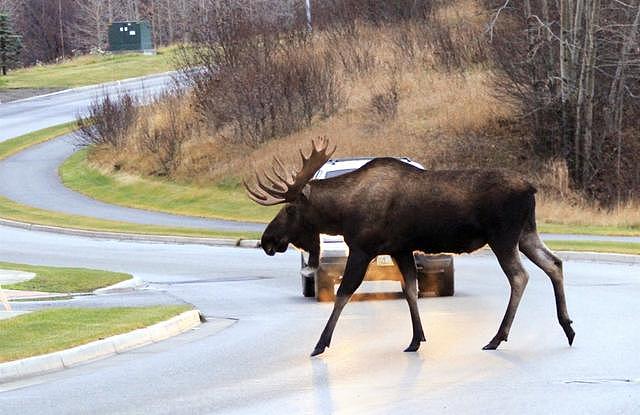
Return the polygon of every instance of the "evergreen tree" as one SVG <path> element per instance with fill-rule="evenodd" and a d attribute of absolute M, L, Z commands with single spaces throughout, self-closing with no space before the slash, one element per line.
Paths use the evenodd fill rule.
<path fill-rule="evenodd" d="M 6 75 L 9 67 L 13 67 L 19 62 L 18 58 L 22 47 L 21 37 L 14 33 L 9 21 L 8 15 L 4 13 L 0 13 L 0 75 Z"/>

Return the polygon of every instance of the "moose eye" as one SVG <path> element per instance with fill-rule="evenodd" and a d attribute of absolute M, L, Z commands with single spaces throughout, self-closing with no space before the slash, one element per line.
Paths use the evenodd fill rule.
<path fill-rule="evenodd" d="M 285 209 L 286 209 L 286 213 L 291 216 L 295 214 L 296 212 L 295 206 L 291 205 L 287 205 Z"/>

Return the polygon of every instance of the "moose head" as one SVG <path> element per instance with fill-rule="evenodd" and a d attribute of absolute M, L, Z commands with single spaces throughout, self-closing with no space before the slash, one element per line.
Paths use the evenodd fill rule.
<path fill-rule="evenodd" d="M 291 171 L 276 156 L 270 173 L 256 174 L 255 186 L 250 187 L 245 180 L 244 184 L 250 198 L 257 203 L 264 206 L 268 206 L 285 203 L 285 205 L 267 227 L 261 238 L 261 245 L 265 252 L 271 256 L 278 252 L 284 252 L 290 243 L 305 251 L 312 252 L 318 249 L 318 232 L 309 217 L 311 208 L 309 201 L 311 190 L 309 182 L 315 174 L 330 158 L 336 149 L 336 145 L 329 151 L 329 141 L 325 138 L 319 138 L 312 141 L 312 152 L 306 157 L 301 149 L 302 168 L 298 171 Z"/>

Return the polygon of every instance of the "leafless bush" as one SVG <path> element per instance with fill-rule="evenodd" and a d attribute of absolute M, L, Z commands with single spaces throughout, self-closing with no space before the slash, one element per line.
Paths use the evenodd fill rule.
<path fill-rule="evenodd" d="M 392 23 L 411 20 L 424 21 L 428 19 L 434 6 L 434 0 L 389 0 L 385 1 L 373 0 L 324 0 L 313 3 L 314 27 L 325 29 L 332 26 L 341 25 L 353 25 L 358 21 L 376 24 Z"/>
<path fill-rule="evenodd" d="M 462 71 L 472 65 L 488 62 L 488 54 L 485 40 L 478 32 L 476 28 L 462 21 L 454 23 L 446 22 L 437 16 L 433 16 L 428 25 L 410 22 L 397 26 L 392 39 L 395 54 L 399 59 L 446 71 Z"/>
<path fill-rule="evenodd" d="M 248 15 L 244 9 L 230 7 L 219 9 L 210 26 L 212 30 L 201 33 L 198 44 L 185 49 L 181 55 L 181 63 L 184 68 L 201 67 L 199 71 L 186 70 L 182 72 L 193 88 L 197 107 L 203 119 L 217 132 L 228 128 L 232 132 L 230 138 L 237 142 L 254 145 L 275 137 L 287 134 L 309 125 L 315 116 L 326 117 L 335 112 L 343 102 L 339 79 L 336 72 L 336 64 L 331 54 L 315 47 L 313 40 L 305 30 L 292 28 L 284 32 L 267 21 L 260 21 Z"/>
<path fill-rule="evenodd" d="M 354 25 L 352 26 L 335 26 L 331 28 L 327 28 L 323 33 L 331 47 L 332 52 L 337 58 L 346 74 L 352 78 L 360 77 L 369 73 L 377 65 L 375 47 L 372 41 L 362 30 L 362 25 Z"/>
<path fill-rule="evenodd" d="M 396 76 L 392 76 L 390 80 L 383 90 L 374 94 L 371 99 L 370 106 L 371 110 L 380 120 L 385 121 L 393 119 L 397 116 L 399 100 L 400 101 L 398 81 Z"/>
<path fill-rule="evenodd" d="M 128 93 L 124 93 L 115 97 L 108 94 L 102 98 L 94 100 L 90 105 L 86 114 L 79 114 L 76 121 L 79 130 L 76 134 L 78 144 L 82 146 L 99 145 L 107 145 L 116 148 L 121 148 L 125 142 L 128 130 L 132 126 L 136 119 L 138 110 L 137 106 L 139 103 L 137 99 Z"/>

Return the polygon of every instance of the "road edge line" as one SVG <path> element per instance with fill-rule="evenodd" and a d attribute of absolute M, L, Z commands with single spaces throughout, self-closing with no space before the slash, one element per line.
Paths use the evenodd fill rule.
<path fill-rule="evenodd" d="M 0 384 L 64 369 L 104 358 L 167 339 L 178 335 L 199 326 L 202 322 L 201 313 L 198 309 L 187 311 L 169 319 L 144 328 L 106 338 L 68 349 L 43 355 L 31 357 L 4 363 L 0 363 Z"/>

